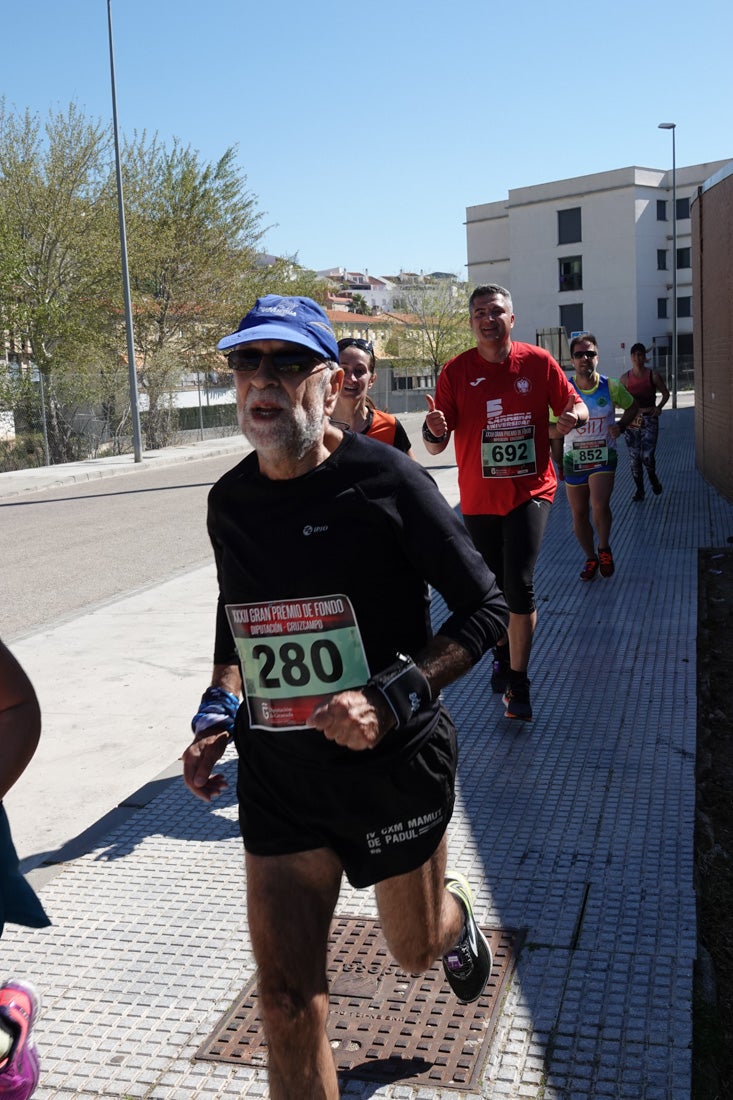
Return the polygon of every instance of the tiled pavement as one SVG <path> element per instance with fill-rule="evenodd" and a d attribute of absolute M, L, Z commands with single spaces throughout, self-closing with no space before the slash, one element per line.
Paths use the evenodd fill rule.
<path fill-rule="evenodd" d="M 534 723 L 527 725 L 505 721 L 499 699 L 486 693 L 486 663 L 445 694 L 462 734 L 458 806 L 450 832 L 451 859 L 474 883 L 481 924 L 527 928 L 527 938 L 489 1051 L 479 1096 L 557 1100 L 690 1100 L 691 987 L 695 945 L 693 866 L 697 569 L 697 547 L 723 545 L 733 533 L 733 509 L 702 481 L 694 468 L 693 409 L 664 413 L 658 459 L 664 494 L 634 505 L 624 445 L 613 499 L 616 576 L 584 585 L 577 578 L 583 558 L 572 536 L 564 489 L 558 491 L 536 575 L 539 618 L 532 663 Z M 55 870 L 40 889 L 54 927 L 34 933 L 8 926 L 2 941 L 2 970 L 31 977 L 42 990 L 45 1009 L 37 1030 L 43 1068 L 38 1100 L 99 1096 L 164 1100 L 268 1096 L 263 1070 L 194 1060 L 193 1055 L 253 973 L 247 933 L 242 863 L 230 761 L 230 792 L 209 808 L 188 795 L 179 778 L 171 778 L 85 854 Z M 342 1095 L 403 1100 L 453 1100 L 455 1090 L 414 1086 L 407 1080 L 381 1087 L 348 1078 Z M 376 917 L 372 892 L 346 888 L 338 912 Z"/>

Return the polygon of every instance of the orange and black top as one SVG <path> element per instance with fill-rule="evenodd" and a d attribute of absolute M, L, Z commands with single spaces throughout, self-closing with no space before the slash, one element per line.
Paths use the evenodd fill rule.
<path fill-rule="evenodd" d="M 393 446 L 405 453 L 409 452 L 411 448 L 410 441 L 402 424 L 392 415 L 375 408 L 367 408 L 367 424 L 361 433 Z"/>

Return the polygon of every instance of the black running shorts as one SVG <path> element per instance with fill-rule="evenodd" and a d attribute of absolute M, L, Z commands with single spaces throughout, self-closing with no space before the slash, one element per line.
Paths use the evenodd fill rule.
<path fill-rule="evenodd" d="M 505 515 L 464 515 L 464 522 L 476 547 L 488 566 L 495 575 L 511 612 L 518 614 L 531 614 L 535 609 L 534 584 L 534 571 L 551 506 L 550 501 L 543 498 L 532 498 Z"/>
<path fill-rule="evenodd" d="M 370 752 L 355 752 L 353 766 L 325 771 L 316 762 L 289 761 L 278 748 L 278 736 L 249 731 L 238 740 L 239 759 L 238 788 L 240 827 L 246 851 L 261 857 L 288 854 L 326 847 L 338 854 L 350 883 L 358 889 L 417 868 L 430 858 L 442 838 L 453 811 L 457 755 L 456 730 L 447 712 L 441 707 L 433 729 L 417 751 L 408 758 L 391 758 L 378 766 L 368 759 Z"/>

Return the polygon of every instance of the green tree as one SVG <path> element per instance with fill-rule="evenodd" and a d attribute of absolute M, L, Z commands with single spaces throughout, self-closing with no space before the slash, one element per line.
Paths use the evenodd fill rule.
<path fill-rule="evenodd" d="M 136 342 L 144 359 L 149 353 L 172 343 L 185 355 L 206 350 L 238 307 L 244 290 L 258 279 L 257 248 L 264 232 L 254 196 L 246 190 L 246 178 L 235 165 L 235 150 L 230 147 L 216 163 L 203 163 L 198 153 L 174 140 L 172 149 L 166 149 L 155 136 L 150 142 L 144 135 L 123 149 L 123 173 L 132 296 L 135 308 Z"/>
<path fill-rule="evenodd" d="M 65 407 L 70 380 L 78 391 L 78 380 L 64 376 L 63 366 L 72 362 L 79 350 L 101 341 L 107 324 L 107 309 L 99 307 L 114 298 L 114 212 L 109 165 L 110 134 L 99 122 L 89 122 L 73 103 L 65 112 L 51 113 L 43 129 L 39 117 L 27 111 L 21 117 L 8 110 L 4 100 L 0 100 L 0 324 L 13 348 L 27 353 L 44 376 L 49 446 L 53 461 L 62 461 L 75 456 L 70 445 L 74 433 Z"/>
<path fill-rule="evenodd" d="M 257 295 L 270 294 L 307 296 L 325 306 L 327 301 L 328 288 L 326 283 L 318 278 L 315 271 L 302 267 L 295 256 L 277 258 L 274 264 L 268 268 Z"/>
<path fill-rule="evenodd" d="M 215 343 L 260 277 L 256 262 L 257 248 L 264 232 L 254 196 L 246 189 L 246 178 L 236 166 L 234 148 L 229 149 L 214 163 L 203 162 L 197 152 L 175 140 L 169 149 L 155 136 L 149 140 L 144 134 L 124 146 L 122 156 L 134 333 L 142 392 L 148 393 L 149 409 L 145 419 L 147 446 L 160 446 L 165 440 L 162 425 L 169 422 L 170 395 L 183 372 L 215 367 Z"/>
<path fill-rule="evenodd" d="M 86 120 L 74 103 L 42 124 L 37 115 L 13 113 L 0 98 L 0 330 L 12 357 L 41 370 L 50 453 L 54 462 L 76 459 L 93 425 L 102 426 L 117 450 L 124 447 L 130 421 L 125 323 L 123 307 L 116 183 L 110 128 Z M 263 293 L 306 294 L 324 302 L 325 286 L 292 258 L 263 264 L 259 249 L 264 232 L 261 213 L 230 147 L 216 162 L 205 163 L 197 152 L 175 140 L 171 147 L 143 135 L 123 145 L 122 162 L 136 360 L 141 392 L 147 396 L 146 428 L 148 446 L 162 446 L 173 428 L 172 395 L 184 373 L 220 369 L 223 362 L 214 345 Z"/>
<path fill-rule="evenodd" d="M 354 293 L 351 297 L 347 308 L 349 312 L 364 315 L 368 315 L 371 313 L 371 309 L 363 296 L 359 293 Z"/>
<path fill-rule="evenodd" d="M 453 280 L 443 279 L 430 283 L 404 287 L 401 298 L 401 307 L 405 313 L 412 315 L 414 321 L 404 329 L 400 336 L 400 355 L 403 359 L 409 357 L 429 363 L 437 374 L 446 361 L 467 348 L 471 343 L 471 332 L 468 317 L 468 291 L 465 285 Z"/>

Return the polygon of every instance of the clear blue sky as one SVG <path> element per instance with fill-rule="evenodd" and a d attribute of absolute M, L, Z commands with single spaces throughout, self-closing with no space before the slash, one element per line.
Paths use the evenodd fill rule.
<path fill-rule="evenodd" d="M 167 142 L 175 136 L 214 161 L 232 144 L 268 227 L 264 248 L 317 269 L 338 265 L 385 275 L 401 269 L 465 272 L 465 207 L 504 198 L 508 189 L 630 165 L 665 168 L 671 164 L 671 135 L 656 128 L 660 121 L 675 121 L 678 166 L 733 157 L 731 63 L 733 8 L 730 1 L 566 0 L 560 5 L 528 0 L 501 5 L 479 0 L 397 0 L 252 3 L 244 0 L 111 0 L 120 131 L 157 133 Z M 8 105 L 45 115 L 74 101 L 90 118 L 111 120 L 107 0 L 24 0 L 3 5 L 0 91 Z"/>

